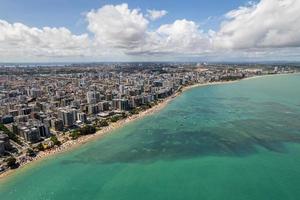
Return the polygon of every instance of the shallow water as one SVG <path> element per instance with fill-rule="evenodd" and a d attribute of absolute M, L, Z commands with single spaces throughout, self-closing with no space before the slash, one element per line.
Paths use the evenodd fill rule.
<path fill-rule="evenodd" d="M 122 199 L 218 199 L 299 199 L 300 191 L 300 75 L 284 75 L 245 80 L 236 83 L 195 88 L 187 91 L 182 95 L 173 100 L 165 109 L 155 114 L 129 124 L 100 140 L 89 143 L 77 149 L 46 160 L 29 168 L 20 170 L 13 176 L 6 180 L 0 182 L 0 199 L 15 200 L 22 199 L 26 200 L 37 199 L 105 199 L 109 200 Z"/>

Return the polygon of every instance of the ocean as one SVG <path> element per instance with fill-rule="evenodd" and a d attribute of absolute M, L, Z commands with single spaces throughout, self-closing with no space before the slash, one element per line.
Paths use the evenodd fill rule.
<path fill-rule="evenodd" d="M 163 110 L 128 124 L 101 139 L 90 142 L 70 151 L 52 157 L 19 170 L 13 175 L 0 181 L 0 200 L 64 200 L 68 199 L 77 200 L 169 200 L 193 200 L 197 199 L 210 200 L 264 200 L 268 199 L 279 200 L 300 199 L 300 75 L 295 74 L 290 75 L 268 76 L 226 84 L 198 87 L 186 91 L 168 104 Z"/>

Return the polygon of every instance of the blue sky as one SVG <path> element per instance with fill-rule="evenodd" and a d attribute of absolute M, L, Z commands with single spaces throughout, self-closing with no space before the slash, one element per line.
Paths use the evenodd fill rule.
<path fill-rule="evenodd" d="M 20 22 L 30 26 L 41 27 L 47 26 L 54 27 L 66 27 L 77 34 L 86 32 L 86 26 L 83 14 L 93 9 L 97 9 L 107 4 L 112 4 L 117 5 L 125 2 L 132 8 L 139 8 L 144 11 L 148 9 L 167 10 L 169 14 L 152 26 L 155 27 L 163 23 L 170 23 L 177 19 L 185 19 L 192 20 L 201 24 L 206 29 L 210 28 L 215 29 L 219 26 L 220 21 L 225 13 L 242 5 L 244 5 L 249 1 L 241 0 L 228 0 L 224 1 L 220 0 L 187 0 L 183 1 L 165 0 L 128 0 L 130 1 L 106 0 L 1 0 L 0 13 L 0 18 L 12 23 L 15 22 Z M 210 21 L 206 19 L 211 18 Z"/>
<path fill-rule="evenodd" d="M 245 0 L 187 0 L 183 1 L 167 0 L 130 0 L 124 1 L 112 0 L 0 0 L 0 62 L 17 62 L 26 61 L 30 62 L 91 61 L 263 61 L 274 61 L 279 60 L 300 61 L 300 0 L 257 0 L 253 1 Z"/>

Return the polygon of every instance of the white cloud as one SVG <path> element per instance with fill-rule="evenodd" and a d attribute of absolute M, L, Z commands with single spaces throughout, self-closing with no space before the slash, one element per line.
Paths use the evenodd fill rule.
<path fill-rule="evenodd" d="M 146 31 L 148 26 L 148 20 L 144 18 L 143 14 L 137 9 L 130 10 L 127 4 L 115 5 L 107 5 L 97 10 L 92 10 L 87 14 L 88 28 L 91 32 L 95 34 L 95 40 L 100 44 L 106 46 L 106 45 L 117 48 L 123 48 L 127 49 L 130 48 L 134 48 L 140 45 L 140 43 L 144 40 Z"/>
<path fill-rule="evenodd" d="M 42 56 L 49 57 L 74 56 L 81 56 L 85 54 L 84 49 L 89 46 L 89 40 L 87 34 L 79 35 L 73 35 L 68 29 L 64 28 L 53 28 L 45 27 L 41 29 L 36 28 L 32 28 L 20 23 L 11 24 L 3 20 L 0 20 L 0 58 L 4 59 L 8 57 L 30 56 L 34 56 L 38 57 Z"/>
<path fill-rule="evenodd" d="M 159 19 L 166 15 L 167 15 L 168 12 L 165 10 L 149 10 L 148 8 L 147 12 L 147 16 L 150 20 L 154 21 Z"/>
<path fill-rule="evenodd" d="M 246 7 L 241 7 L 226 14 L 227 20 L 223 22 L 220 29 L 215 36 L 214 41 L 215 48 L 249 49 L 247 48 L 268 48 L 289 47 L 300 46 L 300 0 L 262 0 L 256 4 L 253 3 Z"/>
<path fill-rule="evenodd" d="M 208 47 L 208 39 L 205 35 L 200 29 L 198 25 L 195 22 L 184 19 L 182 20 L 177 20 L 172 24 L 168 24 L 160 26 L 156 32 L 158 34 L 161 36 L 165 44 L 168 48 L 175 49 L 173 48 L 183 51 L 189 51 L 187 52 L 196 51 L 201 51 L 201 49 L 207 49 Z"/>
<path fill-rule="evenodd" d="M 146 15 L 139 9 L 130 9 L 127 4 L 113 5 L 106 5 L 96 10 L 92 10 L 85 15 L 88 24 L 87 28 L 89 33 L 78 35 L 73 34 L 70 30 L 64 27 L 57 28 L 53 27 L 46 27 L 42 28 L 30 27 L 20 23 L 10 23 L 0 19 L 0 61 L 4 62 L 10 60 L 30 60 L 35 61 L 43 59 L 89 60 L 138 60 L 142 59 L 165 60 L 176 60 L 176 58 L 191 58 L 228 59 L 261 59 L 265 58 L 270 59 L 274 58 L 300 59 L 299 49 L 300 45 L 300 0 L 262 0 L 256 4 L 252 2 L 243 7 L 238 8 L 227 13 L 226 18 L 222 23 L 219 30 L 203 31 L 196 22 L 185 19 L 179 19 L 167 24 L 161 24 L 157 29 L 149 28 L 150 23 L 168 13 L 163 10 L 148 10 Z"/>
<path fill-rule="evenodd" d="M 200 30 L 198 25 L 195 22 L 184 19 L 182 20 L 176 20 L 174 23 L 161 25 L 157 30 L 151 32 L 147 32 L 147 36 L 146 41 L 141 47 L 130 52 L 130 53 L 134 52 L 136 54 L 142 53 L 143 54 L 147 53 L 151 55 L 155 54 L 156 55 L 163 54 L 161 55 L 170 54 L 184 54 L 182 55 L 192 54 L 193 55 L 201 53 L 208 50 L 209 46 L 209 40 L 207 36 Z"/>
<path fill-rule="evenodd" d="M 109 5 L 105 6 L 96 11 L 92 10 L 87 14 L 88 28 L 95 35 L 95 39 L 101 47 L 117 49 L 122 50 L 122 53 L 130 55 L 153 55 L 174 53 L 178 54 L 179 53 L 185 54 L 192 53 L 196 53 L 204 47 L 208 47 L 208 41 L 204 34 L 199 30 L 199 26 L 195 22 L 186 20 L 177 20 L 171 24 L 165 24 L 161 26 L 156 30 L 150 31 L 148 27 L 149 21 L 144 16 L 140 10 L 136 9 L 130 9 L 127 4 L 115 5 L 117 6 Z M 155 11 L 154 18 L 166 12 L 162 11 Z"/>

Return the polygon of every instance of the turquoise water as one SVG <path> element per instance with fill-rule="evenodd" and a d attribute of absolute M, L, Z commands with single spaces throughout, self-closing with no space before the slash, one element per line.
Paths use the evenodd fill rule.
<path fill-rule="evenodd" d="M 29 168 L 19 170 L 14 176 L 0 182 L 0 200 L 22 200 L 51 199 L 60 200 L 71 199 L 90 200 L 94 199 L 115 200 L 132 200 L 136 199 L 151 200 L 203 199 L 258 200 L 272 199 L 277 200 L 300 199 L 300 75 L 285 75 L 246 80 L 235 83 L 203 87 L 191 89 L 172 101 L 167 107 L 160 112 L 130 124 L 108 136 L 98 141 L 91 142 L 77 149 L 46 160 Z"/>

